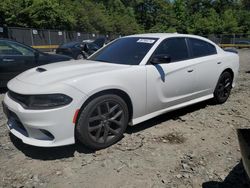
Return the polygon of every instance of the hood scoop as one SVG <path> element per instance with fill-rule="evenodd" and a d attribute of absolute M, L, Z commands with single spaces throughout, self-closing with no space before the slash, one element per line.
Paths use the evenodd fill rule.
<path fill-rule="evenodd" d="M 48 71 L 44 68 L 39 67 L 35 70 L 38 72 L 45 72 Z"/>

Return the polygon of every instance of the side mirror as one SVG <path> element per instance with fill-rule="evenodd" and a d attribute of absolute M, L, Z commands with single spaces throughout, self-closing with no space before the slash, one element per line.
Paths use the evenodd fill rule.
<path fill-rule="evenodd" d="M 35 59 L 38 59 L 40 54 L 39 53 L 38 51 L 35 51 L 34 54 Z"/>
<path fill-rule="evenodd" d="M 158 56 L 154 56 L 151 60 L 150 63 L 154 65 L 155 64 L 159 64 L 170 63 L 171 61 L 171 57 L 167 55 L 156 55 Z"/>

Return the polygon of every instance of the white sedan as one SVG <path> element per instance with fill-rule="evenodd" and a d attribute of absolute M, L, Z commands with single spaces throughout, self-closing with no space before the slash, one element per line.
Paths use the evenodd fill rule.
<path fill-rule="evenodd" d="M 73 144 L 77 140 L 81 141 L 85 146 L 95 149 L 106 148 L 121 139 L 127 125 L 134 125 L 164 113 L 212 98 L 217 103 L 223 103 L 228 99 L 238 73 L 239 65 L 239 58 L 237 54 L 225 51 L 209 40 L 198 36 L 179 34 L 142 34 L 124 37 L 116 40 L 98 51 L 86 60 L 56 63 L 31 69 L 19 75 L 8 83 L 8 92 L 5 96 L 3 104 L 5 112 L 8 118 L 8 127 L 10 132 L 27 144 L 45 147 L 59 146 Z"/>

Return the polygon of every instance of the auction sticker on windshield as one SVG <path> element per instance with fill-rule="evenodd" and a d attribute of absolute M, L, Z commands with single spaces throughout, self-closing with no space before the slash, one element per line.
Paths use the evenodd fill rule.
<path fill-rule="evenodd" d="M 155 40 L 149 39 L 140 39 L 136 42 L 141 43 L 146 43 L 151 44 L 155 42 Z"/>

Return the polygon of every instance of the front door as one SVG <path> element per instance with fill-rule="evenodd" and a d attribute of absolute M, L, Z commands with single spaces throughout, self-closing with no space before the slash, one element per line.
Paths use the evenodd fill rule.
<path fill-rule="evenodd" d="M 150 113 L 173 106 L 177 105 L 184 102 L 194 99 L 195 87 L 196 83 L 195 76 L 196 72 L 195 61 L 190 59 L 190 54 L 187 45 L 187 39 L 180 37 L 170 38 L 163 41 L 159 46 L 154 53 L 152 57 L 161 55 L 165 55 L 170 57 L 171 61 L 170 63 L 164 64 L 153 65 L 149 62 L 146 66 L 147 72 L 147 112 Z"/>

